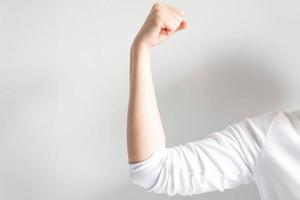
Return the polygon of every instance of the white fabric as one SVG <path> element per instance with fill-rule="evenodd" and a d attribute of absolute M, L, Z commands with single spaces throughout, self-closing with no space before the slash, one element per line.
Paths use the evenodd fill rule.
<path fill-rule="evenodd" d="M 147 159 L 139 163 L 129 164 L 129 171 L 130 179 L 136 184 L 144 188 L 149 192 L 164 193 L 170 196 L 177 194 L 184 196 L 214 191 L 220 191 L 237 187 L 243 184 L 247 184 L 252 181 L 256 183 L 262 200 L 295 200 L 300 198 L 300 122 L 293 113 L 288 112 L 277 109 L 254 117 L 246 117 L 242 120 L 227 126 L 223 130 L 212 133 L 204 139 L 169 148 L 164 144 L 159 148 Z"/>

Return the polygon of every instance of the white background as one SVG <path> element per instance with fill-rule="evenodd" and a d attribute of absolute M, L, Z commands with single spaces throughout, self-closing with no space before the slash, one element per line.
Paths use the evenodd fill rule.
<path fill-rule="evenodd" d="M 148 13 L 154 1 L 133 0 L 129 1 L 79 0 L 0 0 L 0 200 L 97 200 L 123 199 L 156 200 L 171 199 L 167 196 L 149 193 L 129 182 L 128 176 L 126 142 L 126 116 L 128 99 L 129 51 L 131 42 Z M 300 0 L 217 0 L 185 1 L 168 1 L 185 12 L 189 27 L 153 50 L 152 69 L 158 101 L 169 147 L 182 143 L 202 138 L 212 132 L 223 129 L 227 125 L 238 121 L 245 117 L 257 115 L 276 108 L 280 108 L 289 111 L 299 108 L 300 96 L 299 90 L 300 80 Z M 259 199 L 254 183 L 237 189 L 188 197 L 188 199 L 236 199 L 252 200 Z M 184 199 L 176 195 L 173 199 Z"/>

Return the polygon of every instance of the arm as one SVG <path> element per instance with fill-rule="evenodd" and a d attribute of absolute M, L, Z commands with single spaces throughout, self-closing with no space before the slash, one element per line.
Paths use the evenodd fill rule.
<path fill-rule="evenodd" d="M 180 13 L 174 8 L 155 4 L 140 31 L 135 39 L 131 49 L 130 68 L 130 95 L 128 113 L 128 145 L 129 167 L 130 179 L 136 184 L 146 189 L 148 192 L 163 193 L 170 195 L 180 194 L 181 195 L 190 195 L 219 190 L 221 191 L 249 183 L 253 178 L 255 168 L 266 140 L 268 133 L 273 132 L 272 128 L 274 123 L 281 112 L 277 111 L 267 113 L 263 115 L 244 119 L 236 123 L 229 125 L 222 130 L 214 132 L 204 139 L 191 142 L 185 144 L 167 148 L 163 146 L 165 138 L 156 102 L 151 75 L 150 62 L 150 58 L 151 48 L 165 39 L 177 31 L 185 28 L 186 22 L 182 20 Z"/>
<path fill-rule="evenodd" d="M 128 109 L 127 132 L 127 136 L 128 158 L 130 163 L 139 162 L 144 160 L 154 153 L 154 151 L 165 142 L 165 137 L 156 100 L 154 88 L 152 80 L 150 63 L 151 53 L 151 48 L 160 43 L 176 32 L 185 28 L 187 23 L 183 20 L 182 12 L 175 8 L 170 6 L 159 4 L 155 4 L 152 9 L 136 37 L 131 47 L 130 56 L 130 92 Z"/>
<path fill-rule="evenodd" d="M 286 124 L 279 125 L 283 121 L 279 121 L 283 114 L 279 109 L 274 111 L 265 113 L 259 116 L 247 117 L 240 121 L 227 126 L 222 130 L 213 132 L 204 139 L 194 141 L 172 147 L 161 147 L 149 158 L 141 162 L 129 165 L 130 178 L 132 182 L 146 189 L 147 192 L 163 193 L 171 196 L 178 194 L 183 196 L 218 191 L 235 188 L 252 181 L 255 174 L 255 169 L 260 159 L 263 159 L 262 152 L 267 140 L 268 136 L 274 132 L 280 132 L 282 126 L 286 126 Z"/>

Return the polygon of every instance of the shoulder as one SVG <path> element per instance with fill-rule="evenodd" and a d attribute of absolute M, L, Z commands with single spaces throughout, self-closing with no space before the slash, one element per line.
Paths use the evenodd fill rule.
<path fill-rule="evenodd" d="M 275 109 L 264 112 L 258 113 L 254 115 L 249 115 L 244 118 L 243 123 L 247 126 L 254 129 L 255 132 L 255 130 L 259 130 L 262 131 L 266 135 L 273 125 L 281 116 L 286 116 L 285 111 L 284 111 L 280 109 Z"/>

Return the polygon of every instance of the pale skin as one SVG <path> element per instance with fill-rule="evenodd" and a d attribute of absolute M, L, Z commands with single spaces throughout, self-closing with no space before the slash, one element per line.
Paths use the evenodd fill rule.
<path fill-rule="evenodd" d="M 177 32 L 187 28 L 187 23 L 184 19 L 184 13 L 180 10 L 172 6 L 160 3 L 153 4 L 151 11 L 133 41 L 130 51 L 130 89 L 127 122 L 127 139 L 128 159 L 129 163 L 135 163 L 143 161 L 150 157 L 159 146 L 163 144 L 166 140 L 156 99 L 151 72 L 151 50 L 156 46 L 164 41 Z"/>

